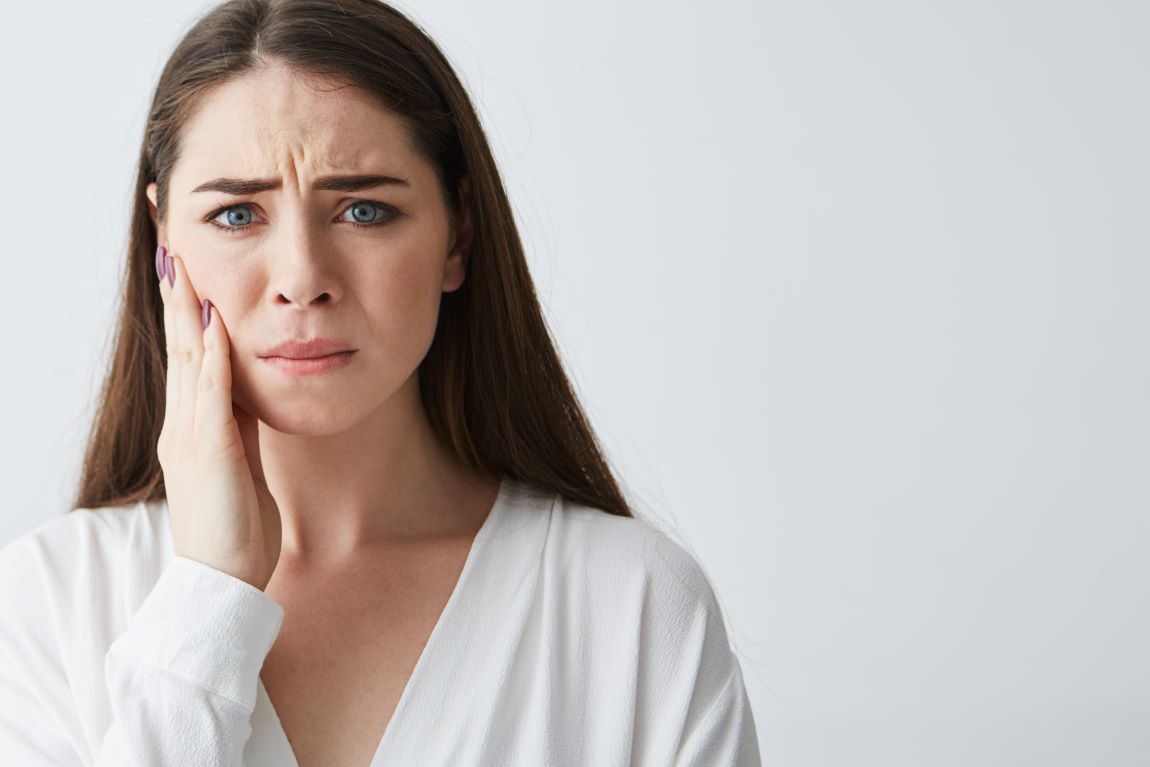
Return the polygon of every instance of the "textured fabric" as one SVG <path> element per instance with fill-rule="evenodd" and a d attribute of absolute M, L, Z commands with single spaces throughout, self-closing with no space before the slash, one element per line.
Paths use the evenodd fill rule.
<path fill-rule="evenodd" d="M 375 752 L 372 767 L 419 766 L 757 767 L 761 760 L 750 705 L 713 590 L 691 554 L 647 521 L 610 515 L 507 479 L 468 554 L 466 563 Z M 164 501 L 118 507 L 74 510 L 42 524 L 0 548 L 0 764 L 34 767 L 53 765 L 297 767 L 291 746 L 258 675 L 285 618 L 282 606 L 256 587 L 194 560 L 175 556 Z"/>

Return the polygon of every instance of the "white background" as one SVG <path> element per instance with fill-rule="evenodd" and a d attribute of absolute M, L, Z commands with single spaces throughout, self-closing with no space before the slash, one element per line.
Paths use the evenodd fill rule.
<path fill-rule="evenodd" d="M 443 48 L 473 94 L 505 177 L 544 307 L 587 410 L 638 509 L 673 526 L 710 574 L 725 612 L 756 717 L 765 765 L 1145 765 L 1150 763 L 1150 406 L 1148 211 L 1150 200 L 1150 5 L 1138 2 L 472 2 L 400 3 Z M 134 165 L 151 89 L 172 46 L 207 3 L 23 3 L 6 9 L 0 29 L 1 366 L 0 539 L 7 540 L 68 508 L 110 337 Z"/>

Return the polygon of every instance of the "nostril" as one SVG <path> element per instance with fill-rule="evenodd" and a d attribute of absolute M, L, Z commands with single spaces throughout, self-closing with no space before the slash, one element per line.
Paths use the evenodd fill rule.
<path fill-rule="evenodd" d="M 332 294 L 324 292 L 312 300 L 309 304 L 318 304 L 329 303 L 333 301 Z M 283 293 L 279 293 L 276 300 L 281 303 L 288 304 L 293 304 L 297 303 L 301 305 L 306 305 L 310 302 L 299 301 L 295 301 L 288 297 Z"/>

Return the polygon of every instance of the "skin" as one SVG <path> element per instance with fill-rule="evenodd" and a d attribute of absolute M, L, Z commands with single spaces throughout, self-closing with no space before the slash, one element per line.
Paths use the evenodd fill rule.
<path fill-rule="evenodd" d="M 156 220 L 156 184 L 146 190 L 160 241 L 180 261 L 198 297 L 210 299 L 229 336 L 233 402 L 259 419 L 259 446 L 264 475 L 283 522 L 280 561 L 307 568 L 342 568 L 403 542 L 458 538 L 475 534 L 495 500 L 498 481 L 472 474 L 437 444 L 418 395 L 417 369 L 433 340 L 441 296 L 462 286 L 473 227 L 468 214 L 452 229 L 433 167 L 413 150 L 401 120 L 357 88 L 337 88 L 274 63 L 256 73 L 216 88 L 203 101 L 181 135 L 181 154 L 171 176 L 166 219 Z M 306 377 L 288 377 L 258 357 L 283 339 L 333 337 L 357 349 L 350 365 L 332 373 Z M 385 186 L 351 192 L 313 190 L 315 178 L 334 174 L 380 174 L 406 179 L 410 186 Z M 192 192 L 197 185 L 220 177 L 282 179 L 282 188 L 237 197 L 220 191 Z M 216 224 L 244 227 L 231 234 L 204 220 L 223 206 L 237 206 L 214 216 Z M 355 226 L 377 220 L 386 222 L 368 229 Z"/>

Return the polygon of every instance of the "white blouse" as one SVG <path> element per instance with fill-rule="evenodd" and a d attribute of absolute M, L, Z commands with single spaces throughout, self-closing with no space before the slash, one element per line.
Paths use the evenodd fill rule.
<path fill-rule="evenodd" d="M 611 515 L 506 478 L 376 749 L 371 767 L 642 766 L 759 767 L 757 733 L 738 661 L 732 652 L 714 593 L 698 563 L 687 551 L 647 521 Z M 155 501 L 127 506 L 74 510 L 45 522 L 0 548 L 0 764 L 39 767 L 50 765 L 256 767 L 299 767 L 259 674 L 283 622 L 284 608 L 260 589 L 173 551 L 166 502 Z"/>

